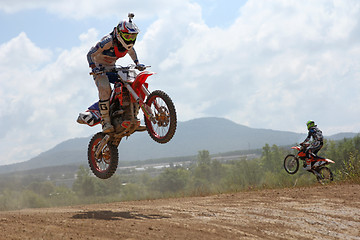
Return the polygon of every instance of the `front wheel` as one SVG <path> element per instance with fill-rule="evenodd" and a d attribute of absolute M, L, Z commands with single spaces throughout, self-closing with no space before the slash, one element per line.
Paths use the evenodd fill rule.
<path fill-rule="evenodd" d="M 103 148 L 100 153 L 98 157 L 95 156 L 95 153 L 97 150 L 101 141 L 105 136 L 104 132 L 99 132 L 93 136 L 89 143 L 88 150 L 88 162 L 91 169 L 95 176 L 102 179 L 106 179 L 111 177 L 115 172 L 117 168 L 118 164 L 118 151 L 117 147 L 113 145 L 108 142 Z"/>
<path fill-rule="evenodd" d="M 299 167 L 299 162 L 298 158 L 294 155 L 292 154 L 290 154 L 286 156 L 284 160 L 284 167 L 287 173 L 291 174 L 295 174 L 298 171 Z"/>
<path fill-rule="evenodd" d="M 164 92 L 160 90 L 155 90 L 148 96 L 146 101 L 146 105 L 151 108 L 152 112 L 153 112 L 154 122 L 145 116 L 144 115 L 145 123 L 146 127 L 149 134 L 152 139 L 159 143 L 166 143 L 170 141 L 175 133 L 177 125 L 177 119 L 175 107 L 170 97 Z"/>
<path fill-rule="evenodd" d="M 317 179 L 320 184 L 327 184 L 333 181 L 333 174 L 331 170 L 327 167 L 323 167 L 318 170 L 319 175 L 317 175 Z"/>

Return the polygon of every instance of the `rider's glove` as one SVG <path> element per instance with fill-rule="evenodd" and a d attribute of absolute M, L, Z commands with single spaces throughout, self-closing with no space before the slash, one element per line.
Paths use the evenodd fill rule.
<path fill-rule="evenodd" d="M 144 71 L 146 68 L 147 67 L 143 64 L 138 64 L 136 65 L 136 69 L 138 69 L 140 71 Z"/>
<path fill-rule="evenodd" d="M 99 67 L 96 67 L 92 68 L 92 73 L 95 74 L 95 75 L 100 73 L 101 69 Z"/>

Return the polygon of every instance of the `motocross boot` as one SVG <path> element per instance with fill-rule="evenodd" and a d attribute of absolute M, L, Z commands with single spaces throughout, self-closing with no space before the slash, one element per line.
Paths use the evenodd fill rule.
<path fill-rule="evenodd" d="M 99 100 L 99 107 L 101 115 L 102 121 L 101 119 L 102 129 L 104 133 L 107 133 L 114 132 L 115 130 L 111 123 L 110 117 L 109 114 L 109 109 L 110 101 L 108 100 Z"/>

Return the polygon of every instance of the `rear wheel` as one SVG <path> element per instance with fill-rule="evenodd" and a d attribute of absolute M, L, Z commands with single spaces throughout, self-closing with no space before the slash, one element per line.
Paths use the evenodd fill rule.
<path fill-rule="evenodd" d="M 294 155 L 292 154 L 290 154 L 286 156 L 284 160 L 284 167 L 287 173 L 291 174 L 295 174 L 298 171 L 299 167 L 299 162 L 298 158 Z"/>
<path fill-rule="evenodd" d="M 108 142 L 103 148 L 100 153 L 98 157 L 95 156 L 95 152 L 96 152 L 102 139 L 107 135 L 99 131 L 99 133 L 95 134 L 90 141 L 88 148 L 88 162 L 91 169 L 94 174 L 98 177 L 102 179 L 106 179 L 111 177 L 115 172 L 117 168 L 118 164 L 118 151 L 117 147 L 113 145 Z"/>
<path fill-rule="evenodd" d="M 328 168 L 327 167 L 323 167 L 321 168 L 320 168 L 318 172 L 320 174 L 317 177 L 318 182 L 322 184 L 327 184 L 333 181 L 333 175 L 332 171 Z"/>
<path fill-rule="evenodd" d="M 166 143 L 170 141 L 175 133 L 177 125 L 177 119 L 175 107 L 170 97 L 164 92 L 160 90 L 155 90 L 147 97 L 146 104 L 149 108 L 150 107 L 154 115 L 154 123 L 145 116 L 144 115 L 145 123 L 146 127 L 149 134 L 152 139 L 159 143 Z"/>

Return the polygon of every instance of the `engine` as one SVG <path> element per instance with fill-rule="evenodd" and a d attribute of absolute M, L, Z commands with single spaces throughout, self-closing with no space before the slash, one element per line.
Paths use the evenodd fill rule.
<path fill-rule="evenodd" d="M 123 86 L 120 101 L 114 101 L 112 105 L 110 107 L 110 113 L 112 125 L 114 126 L 115 130 L 116 133 L 122 132 L 126 129 L 123 125 L 124 121 L 136 122 L 137 120 L 137 115 L 139 111 L 139 105 L 136 103 L 131 103 L 131 100 L 129 91 L 124 87 Z"/>

